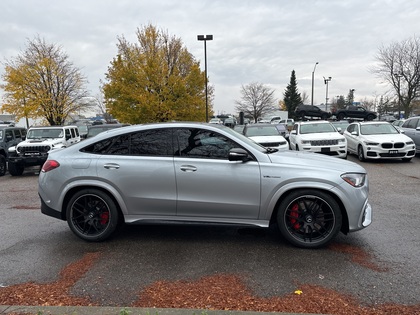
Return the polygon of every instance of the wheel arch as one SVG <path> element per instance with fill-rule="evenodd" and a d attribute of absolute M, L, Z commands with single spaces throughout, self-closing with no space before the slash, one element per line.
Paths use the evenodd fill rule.
<path fill-rule="evenodd" d="M 75 186 L 69 189 L 66 193 L 63 200 L 61 208 L 62 209 L 61 214 L 61 219 L 63 220 L 67 220 L 66 213 L 66 209 L 69 202 L 73 195 L 78 192 L 84 189 L 94 189 L 99 190 L 106 194 L 112 199 L 116 206 L 121 220 L 124 216 L 121 205 L 118 199 L 110 190 L 102 186 L 88 185 L 78 185 L 80 186 Z"/>
<path fill-rule="evenodd" d="M 333 198 L 337 203 L 339 205 L 342 216 L 342 221 L 341 232 L 345 234 L 349 233 L 349 222 L 347 212 L 343 203 L 339 197 L 330 190 L 321 188 L 315 188 L 312 186 L 304 186 L 300 187 L 295 187 L 282 192 L 280 196 L 278 196 L 274 204 L 270 219 L 269 221 L 270 225 L 277 223 L 277 214 L 279 209 L 279 205 L 281 202 L 284 196 L 296 191 L 309 189 L 319 191 L 327 194 Z"/>

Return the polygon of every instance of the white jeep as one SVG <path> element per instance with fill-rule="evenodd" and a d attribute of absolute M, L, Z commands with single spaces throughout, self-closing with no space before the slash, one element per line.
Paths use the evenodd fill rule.
<path fill-rule="evenodd" d="M 34 166 L 42 166 L 46 160 L 50 151 L 61 148 L 64 148 L 80 141 L 78 126 L 54 126 L 32 127 L 27 131 L 26 140 L 21 142 L 17 145 L 9 148 L 9 154 L 8 163 L 9 173 L 13 176 L 17 176 L 22 175 L 25 167 Z"/>

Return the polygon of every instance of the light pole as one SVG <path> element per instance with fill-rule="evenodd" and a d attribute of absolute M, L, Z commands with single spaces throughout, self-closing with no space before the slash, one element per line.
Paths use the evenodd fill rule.
<path fill-rule="evenodd" d="M 331 81 L 332 77 L 325 78 L 324 76 L 324 82 L 326 85 L 326 101 L 325 106 L 327 112 L 328 110 L 328 83 Z"/>
<path fill-rule="evenodd" d="M 399 73 L 394 74 L 394 75 L 397 80 L 397 87 L 398 105 L 398 119 L 401 119 L 401 108 L 400 85 L 400 80 L 403 74 Z"/>
<path fill-rule="evenodd" d="M 312 90 L 311 95 L 311 105 L 313 105 L 314 91 L 314 75 L 316 68 L 316 67 L 319 62 L 316 62 L 314 66 L 314 68 L 312 74 L 312 88 L 311 92 Z"/>
<path fill-rule="evenodd" d="M 206 42 L 209 40 L 213 40 L 213 35 L 197 35 L 197 39 L 200 41 L 204 41 L 204 46 L 205 64 L 205 87 L 206 105 L 206 122 L 208 122 L 208 89 L 207 70 L 207 59 L 206 46 Z"/>

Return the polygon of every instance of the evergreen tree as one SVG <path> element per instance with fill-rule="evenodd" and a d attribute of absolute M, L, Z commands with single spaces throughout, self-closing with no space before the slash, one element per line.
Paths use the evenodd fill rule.
<path fill-rule="evenodd" d="M 295 115 L 295 110 L 298 105 L 302 103 L 302 99 L 300 93 L 298 92 L 297 83 L 295 72 L 295 70 L 292 70 L 290 81 L 284 93 L 284 103 L 287 109 L 289 117 L 294 117 Z"/>

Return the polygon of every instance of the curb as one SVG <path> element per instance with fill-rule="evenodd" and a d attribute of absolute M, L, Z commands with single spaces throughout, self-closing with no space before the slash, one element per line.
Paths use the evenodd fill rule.
<path fill-rule="evenodd" d="M 0 313 L 5 315 L 9 314 L 42 315 L 215 315 L 219 314 L 232 315 L 262 315 L 266 314 L 273 315 L 301 315 L 302 313 L 267 312 L 243 311 L 230 311 L 216 310 L 194 309 L 146 308 L 122 307 L 118 307 L 80 306 L 14 306 L 0 305 Z M 313 314 L 305 313 L 305 315 L 323 315 L 321 314 Z"/>

